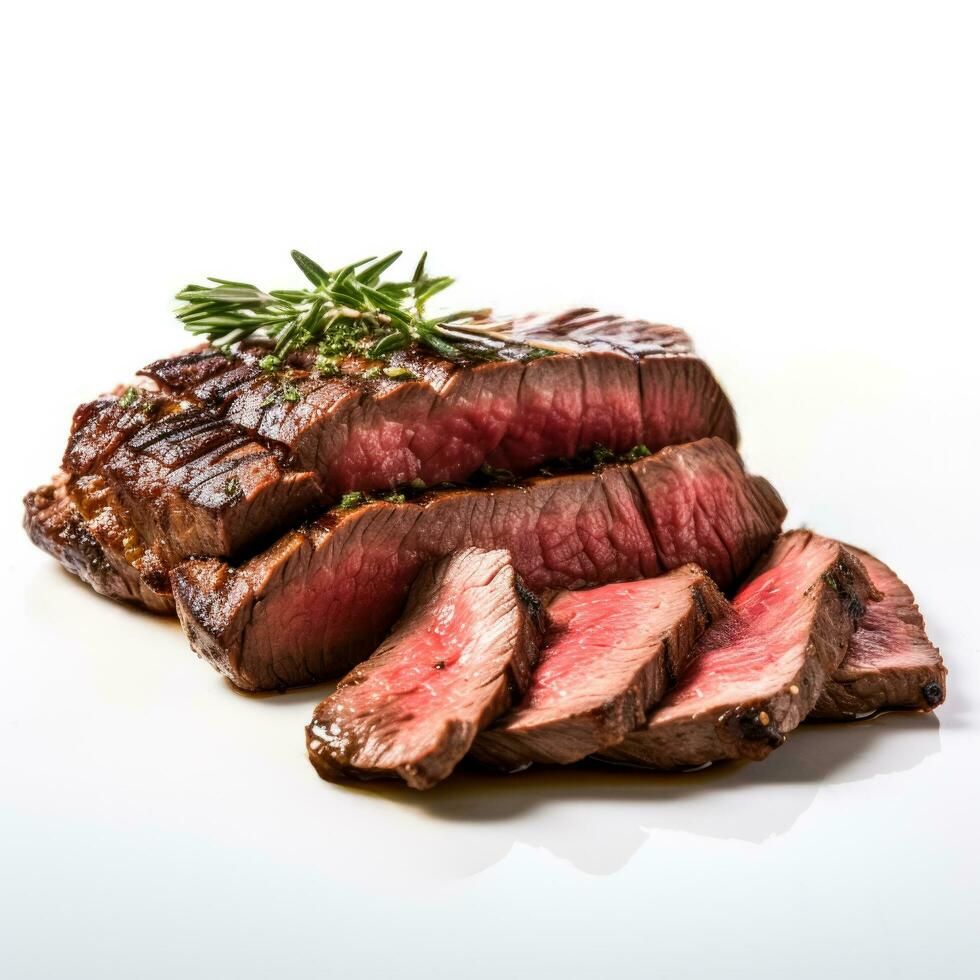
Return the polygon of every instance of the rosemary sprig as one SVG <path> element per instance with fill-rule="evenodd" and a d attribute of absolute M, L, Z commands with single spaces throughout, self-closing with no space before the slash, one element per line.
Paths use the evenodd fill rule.
<path fill-rule="evenodd" d="M 251 283 L 209 277 L 210 285 L 189 284 L 175 296 L 184 303 L 175 312 L 188 332 L 205 336 L 213 346 L 226 350 L 239 341 L 255 336 L 274 341 L 274 354 L 262 360 L 272 369 L 297 348 L 316 343 L 323 362 L 354 351 L 376 359 L 418 343 L 451 360 L 462 355 L 447 327 L 487 316 L 489 311 L 462 311 L 438 317 L 426 317 L 425 303 L 455 282 L 450 276 L 429 276 L 426 271 L 427 252 L 422 254 L 410 281 L 382 281 L 382 275 L 401 257 L 400 250 L 382 258 L 370 257 L 329 272 L 301 252 L 293 250 L 292 257 L 313 288 L 263 291 Z"/>

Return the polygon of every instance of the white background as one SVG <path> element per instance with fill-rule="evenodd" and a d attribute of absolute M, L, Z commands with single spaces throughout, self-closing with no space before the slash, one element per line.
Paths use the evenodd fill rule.
<path fill-rule="evenodd" d="M 3 669 L 0 696 L 0 970 L 7 977 L 428 977 L 653 975 L 751 977 L 976 976 L 978 770 L 976 601 L 980 218 L 976 5 L 924 4 L 509 4 L 20 4 L 3 15 L 2 248 L 6 460 L 2 469 Z M 174 289 L 208 274 L 286 286 L 298 281 L 287 254 L 295 246 L 333 267 L 367 252 L 430 249 L 433 269 L 458 275 L 457 300 L 513 311 L 587 303 L 685 326 L 728 388 L 741 417 L 745 458 L 785 494 L 791 519 L 874 550 L 910 581 L 950 667 L 950 699 L 935 717 L 891 715 L 865 725 L 802 730 L 766 763 L 691 778 L 588 772 L 450 784 L 429 794 L 344 790 L 319 781 L 304 758 L 303 726 L 322 690 L 264 699 L 240 697 L 190 653 L 177 626 L 101 601 L 29 546 L 19 527 L 21 494 L 55 469 L 75 406 L 185 342 L 169 311 Z"/>

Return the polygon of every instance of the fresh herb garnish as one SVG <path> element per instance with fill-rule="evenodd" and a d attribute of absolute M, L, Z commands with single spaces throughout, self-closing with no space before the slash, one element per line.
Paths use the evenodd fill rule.
<path fill-rule="evenodd" d="M 321 375 L 333 376 L 341 374 L 338 362 L 339 358 L 335 356 L 329 356 L 319 353 L 315 360 L 314 366 L 314 370 Z"/>
<path fill-rule="evenodd" d="M 234 496 L 239 492 L 240 486 L 238 479 L 235 476 L 227 480 L 224 486 L 224 491 L 226 495 L 230 497 Z"/>
<path fill-rule="evenodd" d="M 393 492 L 384 496 L 383 499 L 387 502 L 394 504 L 402 504 L 406 502 L 406 497 L 404 493 L 398 492 Z"/>
<path fill-rule="evenodd" d="M 425 265 L 427 256 L 424 252 L 410 281 L 382 281 L 381 277 L 403 254 L 398 250 L 380 259 L 370 257 L 330 272 L 297 250 L 291 256 L 313 288 L 264 291 L 250 283 L 208 277 L 211 285 L 189 284 L 175 298 L 184 302 L 175 313 L 189 332 L 206 336 L 211 344 L 226 351 L 231 345 L 257 334 L 275 342 L 274 356 L 282 359 L 301 346 L 317 342 L 320 353 L 326 356 L 356 352 L 377 359 L 417 342 L 450 360 L 462 356 L 446 326 L 486 315 L 488 311 L 462 311 L 432 318 L 426 316 L 425 303 L 452 284 L 452 277 L 427 275 Z"/>
<path fill-rule="evenodd" d="M 362 505 L 368 502 L 367 496 L 363 493 L 359 491 L 355 491 L 343 495 L 339 504 L 339 508 L 344 510 L 353 509 Z"/>
<path fill-rule="evenodd" d="M 277 388 L 260 403 L 260 407 L 264 408 L 269 407 L 278 403 L 282 400 L 294 403 L 300 401 L 302 394 L 300 390 L 288 380 L 282 380 Z"/>
<path fill-rule="evenodd" d="M 644 444 L 637 444 L 628 451 L 623 457 L 624 461 L 631 462 L 651 455 L 651 451 Z"/>
<path fill-rule="evenodd" d="M 139 399 L 140 396 L 139 391 L 136 387 L 130 386 L 125 391 L 119 399 L 119 405 L 123 408 L 128 408 L 135 404 Z"/>
<path fill-rule="evenodd" d="M 362 372 L 362 377 L 366 379 L 375 379 L 381 376 L 381 370 L 379 366 L 374 366 Z"/>
<path fill-rule="evenodd" d="M 265 371 L 272 372 L 276 370 L 280 367 L 282 362 L 280 358 L 275 355 L 271 354 L 260 359 L 259 366 Z"/>
<path fill-rule="evenodd" d="M 404 367 L 389 367 L 383 369 L 383 374 L 392 379 L 403 380 L 418 380 L 417 376 L 410 370 Z"/>
<path fill-rule="evenodd" d="M 601 465 L 612 462 L 616 459 L 616 454 L 609 448 L 598 443 L 593 444 L 591 452 L 593 461 L 596 465 Z"/>
<path fill-rule="evenodd" d="M 480 468 L 479 473 L 484 476 L 495 482 L 502 483 L 507 483 L 514 482 L 516 478 L 514 473 L 507 469 L 493 467 L 488 463 L 484 463 Z"/>

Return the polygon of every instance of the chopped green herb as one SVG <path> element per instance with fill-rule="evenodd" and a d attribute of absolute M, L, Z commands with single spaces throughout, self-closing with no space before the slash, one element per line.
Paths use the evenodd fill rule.
<path fill-rule="evenodd" d="M 138 389 L 130 385 L 119 399 L 119 405 L 124 408 L 129 408 L 139 400 L 140 394 Z"/>
<path fill-rule="evenodd" d="M 355 491 L 345 494 L 342 498 L 339 504 L 340 509 L 353 509 L 367 503 L 368 499 L 365 494 L 359 491 Z"/>
<path fill-rule="evenodd" d="M 823 578 L 827 585 L 836 592 L 840 592 L 840 589 L 835 577 L 830 571 L 824 574 Z"/>
<path fill-rule="evenodd" d="M 496 482 L 512 482 L 516 479 L 514 473 L 506 469 L 492 467 L 490 464 L 486 463 L 480 467 L 480 473 Z"/>
<path fill-rule="evenodd" d="M 234 496 L 239 492 L 240 486 L 238 479 L 236 477 L 232 477 L 225 482 L 224 489 L 225 494 L 230 497 Z"/>
<path fill-rule="evenodd" d="M 406 498 L 405 494 L 398 492 L 393 492 L 384 496 L 384 501 L 394 504 L 401 504 L 406 502 Z"/>
<path fill-rule="evenodd" d="M 615 454 L 609 448 L 597 443 L 593 445 L 591 452 L 593 460 L 596 465 L 600 465 L 608 463 L 616 459 Z"/>
<path fill-rule="evenodd" d="M 273 354 L 269 354 L 259 361 L 259 365 L 261 369 L 268 372 L 272 372 L 278 369 L 282 363 L 282 359 Z"/>
<path fill-rule="evenodd" d="M 522 359 L 526 361 L 547 357 L 552 356 L 560 352 L 554 350 L 541 348 L 533 347 L 527 353 L 523 355 Z"/>
<path fill-rule="evenodd" d="M 315 361 L 314 366 L 315 371 L 320 374 L 330 376 L 341 374 L 338 362 L 339 360 L 338 356 L 333 356 L 322 354 L 318 354 Z"/>
<path fill-rule="evenodd" d="M 381 368 L 374 366 L 362 372 L 362 376 L 366 379 L 374 379 L 381 376 Z"/>
<path fill-rule="evenodd" d="M 651 455 L 651 451 L 643 444 L 638 444 L 630 449 L 624 456 L 624 460 L 631 462 Z"/>
<path fill-rule="evenodd" d="M 300 390 L 290 382 L 284 380 L 278 389 L 269 394 L 260 404 L 260 407 L 265 408 L 276 404 L 283 400 L 291 402 L 298 402 L 302 396 Z"/>
<path fill-rule="evenodd" d="M 389 367 L 383 369 L 383 373 L 389 378 L 401 380 L 417 380 L 417 375 L 408 369 L 403 367 Z"/>

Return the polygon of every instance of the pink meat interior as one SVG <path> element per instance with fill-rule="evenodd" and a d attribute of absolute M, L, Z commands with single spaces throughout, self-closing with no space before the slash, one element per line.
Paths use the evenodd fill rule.
<path fill-rule="evenodd" d="M 708 711 L 717 706 L 759 699 L 787 684 L 797 672 L 809 633 L 812 604 L 799 601 L 827 570 L 836 553 L 836 543 L 823 539 L 811 538 L 807 546 L 792 551 L 741 589 L 733 601 L 733 614 L 707 631 L 700 640 L 693 660 L 679 685 L 663 699 L 656 715 L 658 722 Z"/>

